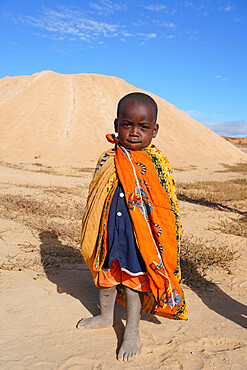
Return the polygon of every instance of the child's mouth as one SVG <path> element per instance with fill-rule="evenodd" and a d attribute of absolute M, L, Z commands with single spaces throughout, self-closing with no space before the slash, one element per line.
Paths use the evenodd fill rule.
<path fill-rule="evenodd" d="M 129 140 L 128 138 L 127 142 L 133 144 L 138 144 L 142 142 L 134 140 Z"/>

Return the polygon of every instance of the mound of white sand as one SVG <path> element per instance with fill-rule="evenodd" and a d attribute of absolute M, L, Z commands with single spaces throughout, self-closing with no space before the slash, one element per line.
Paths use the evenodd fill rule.
<path fill-rule="evenodd" d="M 117 103 L 122 96 L 132 91 L 143 91 L 127 83 L 121 79 L 104 75 L 88 74 L 64 75 L 49 71 L 45 71 L 29 76 L 7 77 L 0 80 L 0 93 L 1 97 L 0 110 L 0 161 L 19 161 L 33 163 L 37 162 L 51 165 L 82 166 L 93 167 L 100 153 L 110 146 L 105 139 L 105 134 L 113 131 L 113 121 L 116 115 L 116 109 Z M 158 121 L 160 125 L 160 131 L 154 142 L 168 157 L 174 167 L 181 168 L 187 168 L 191 166 L 197 166 L 202 168 L 213 169 L 220 163 L 231 164 L 247 160 L 247 155 L 222 138 L 169 103 L 153 94 L 149 94 L 157 101 L 159 108 Z"/>

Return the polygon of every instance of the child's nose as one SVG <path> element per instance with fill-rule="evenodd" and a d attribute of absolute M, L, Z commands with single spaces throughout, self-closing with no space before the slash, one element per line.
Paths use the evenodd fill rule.
<path fill-rule="evenodd" d="M 133 136 L 138 136 L 139 135 L 139 131 L 138 128 L 139 127 L 133 126 L 131 128 L 130 134 Z"/>

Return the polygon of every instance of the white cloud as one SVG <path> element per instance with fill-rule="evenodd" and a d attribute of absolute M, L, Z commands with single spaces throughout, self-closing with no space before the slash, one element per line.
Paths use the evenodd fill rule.
<path fill-rule="evenodd" d="M 166 5 L 162 4 L 152 4 L 148 6 L 142 6 L 146 9 L 152 11 L 158 11 L 156 12 L 163 10 L 165 10 L 167 8 Z"/>
<path fill-rule="evenodd" d="M 224 121 L 206 122 L 202 122 L 203 124 L 218 134 L 232 137 L 237 136 L 247 136 L 247 121 L 241 120 L 237 120 L 235 121 Z"/>
<path fill-rule="evenodd" d="M 184 7 L 185 5 L 186 8 L 190 8 L 194 9 L 195 6 L 194 6 L 193 2 L 189 1 L 185 1 Z"/>
<path fill-rule="evenodd" d="M 233 6 L 229 5 L 224 7 L 219 8 L 219 11 L 226 12 L 232 11 L 234 8 Z"/>
<path fill-rule="evenodd" d="M 145 41 L 153 39 L 157 37 L 157 33 L 151 33 L 129 32 L 125 24 L 116 24 L 95 20 L 91 12 L 89 17 L 85 12 L 63 6 L 56 9 L 48 8 L 43 8 L 41 12 L 37 15 L 33 16 L 26 15 L 12 16 L 12 20 L 16 23 L 20 23 L 27 26 L 31 26 L 39 29 L 41 31 L 37 35 L 41 37 L 49 38 L 53 40 L 63 40 L 76 41 L 76 40 L 88 42 L 91 44 L 95 42 L 97 46 L 103 38 L 114 38 L 118 37 L 122 42 L 124 42 L 131 37 L 138 39 L 141 41 Z M 113 6 L 115 9 L 117 5 L 109 1 L 102 1 L 101 3 L 108 7 Z"/>
<path fill-rule="evenodd" d="M 199 39 L 198 32 L 197 30 L 191 30 L 193 31 L 187 30 L 186 29 L 185 33 L 191 40 L 195 40 Z"/>
<path fill-rule="evenodd" d="M 216 75 L 215 77 L 216 79 L 220 79 L 222 81 L 227 81 L 228 80 L 227 77 L 224 77 L 220 75 Z"/>
<path fill-rule="evenodd" d="M 152 39 L 157 37 L 157 34 L 155 33 L 149 33 L 151 34 L 146 34 L 146 38 L 148 39 Z"/>
<path fill-rule="evenodd" d="M 155 33 L 137 33 L 137 35 L 138 35 L 145 38 L 145 40 L 149 40 L 157 37 L 157 34 Z"/>
<path fill-rule="evenodd" d="M 175 36 L 172 34 L 170 34 L 165 37 L 168 39 L 174 39 Z"/>
<path fill-rule="evenodd" d="M 138 19 L 137 21 L 133 22 L 133 25 L 137 27 L 141 26 L 141 27 L 149 25 L 148 24 L 148 22 L 147 21 L 143 21 L 143 19 Z"/>
<path fill-rule="evenodd" d="M 101 13 L 103 12 L 106 13 L 113 13 L 116 11 L 123 11 L 127 10 L 127 6 L 124 4 L 120 4 L 115 1 L 114 2 L 109 0 L 101 0 L 101 1 L 93 3 L 90 3 L 89 6 L 94 9 Z"/>
<path fill-rule="evenodd" d="M 176 25 L 172 18 L 165 19 L 163 15 L 169 11 L 170 15 L 172 10 L 161 2 L 153 2 L 149 5 L 145 6 L 140 2 L 134 5 L 140 9 L 144 8 L 150 11 L 148 15 L 146 11 L 144 16 L 142 16 L 134 22 L 129 22 L 126 17 L 126 24 L 124 24 L 123 18 L 115 17 L 111 17 L 114 21 L 109 21 L 107 14 L 123 10 L 127 10 L 126 2 L 120 2 L 120 0 L 91 0 L 89 10 L 84 11 L 75 7 L 70 7 L 62 6 L 55 8 L 43 8 L 40 12 L 33 15 L 26 15 L 12 16 L 12 20 L 15 19 L 15 22 L 38 29 L 35 33 L 37 35 L 59 41 L 63 39 L 66 43 L 66 40 L 76 43 L 76 41 L 99 45 L 99 42 L 107 38 L 115 38 L 123 42 L 129 43 L 135 40 L 142 42 L 150 41 L 160 37 L 164 39 L 172 41 L 177 35 L 186 34 L 188 39 L 195 40 L 199 39 L 199 35 L 197 30 L 183 30 L 178 33 Z M 197 4 L 193 1 L 183 3 L 183 7 L 191 8 L 191 3 Z M 162 17 L 156 13 L 162 10 Z M 223 76 L 222 81 L 228 80 Z"/>
<path fill-rule="evenodd" d="M 76 10 L 72 10 L 61 6 L 58 10 L 48 9 L 50 8 L 45 8 L 43 12 L 38 16 L 30 16 L 26 15 L 20 16 L 14 20 L 17 22 L 35 27 L 49 32 L 54 35 L 55 34 L 65 37 L 69 37 L 73 36 L 79 39 L 89 41 L 101 36 L 106 37 L 114 37 L 118 35 L 119 31 L 119 26 L 115 24 L 106 23 L 97 21 L 90 19 L 82 12 Z"/>
<path fill-rule="evenodd" d="M 209 2 L 206 0 L 201 0 L 199 1 L 184 1 L 183 5 L 182 3 L 181 5 L 189 11 L 191 11 L 197 14 L 199 14 L 203 16 L 205 16 L 208 14 L 208 10 L 210 10 L 211 6 Z"/>
<path fill-rule="evenodd" d="M 175 28 L 176 26 L 177 25 L 172 22 L 171 21 L 167 22 L 160 22 L 159 20 L 153 19 L 153 23 L 157 24 L 158 26 L 171 28 Z"/>
<path fill-rule="evenodd" d="M 164 22 L 164 24 L 163 25 L 169 28 L 175 28 L 176 26 L 174 23 L 170 22 Z"/>

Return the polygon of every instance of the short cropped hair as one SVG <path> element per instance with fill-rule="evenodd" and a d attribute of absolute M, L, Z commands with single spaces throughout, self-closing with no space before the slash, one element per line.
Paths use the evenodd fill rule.
<path fill-rule="evenodd" d="M 156 103 L 152 97 L 144 93 L 138 92 L 133 92 L 135 93 L 130 93 L 121 98 L 118 104 L 117 111 L 117 117 L 119 117 L 120 110 L 124 104 L 128 102 L 129 103 L 147 104 L 152 106 L 154 111 L 155 123 L 156 123 L 158 111 L 158 108 Z"/>

